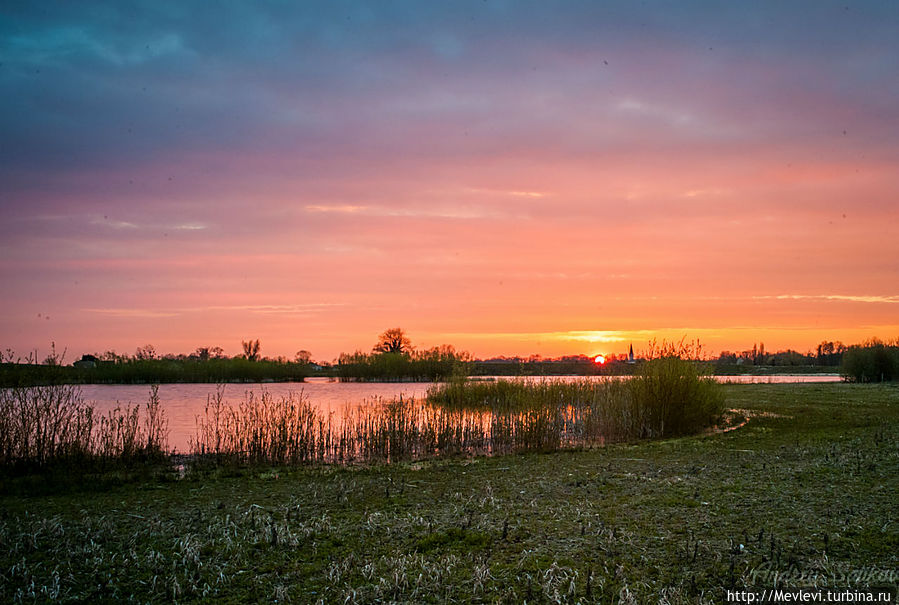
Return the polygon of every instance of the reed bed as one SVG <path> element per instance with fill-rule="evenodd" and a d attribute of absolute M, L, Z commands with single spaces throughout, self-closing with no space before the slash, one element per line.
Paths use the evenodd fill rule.
<path fill-rule="evenodd" d="M 246 393 L 244 400 L 235 406 L 224 401 L 224 389 L 220 386 L 214 395 L 208 397 L 203 417 L 197 417 L 197 435 L 191 442 L 191 452 L 220 461 L 268 462 L 279 464 L 301 464 L 324 459 L 332 453 L 334 443 L 329 425 L 301 392 L 276 399 L 264 389 L 259 396 L 250 391 Z"/>
<path fill-rule="evenodd" d="M 540 381 L 506 380 L 485 382 L 457 380 L 436 386 L 428 391 L 428 401 L 445 409 L 489 412 L 498 417 L 525 417 L 530 419 L 525 430 L 537 431 L 526 440 L 539 448 L 555 449 L 550 444 L 557 438 L 561 445 L 586 445 L 598 442 L 667 437 L 698 432 L 715 424 L 722 414 L 724 401 L 721 389 L 711 376 L 704 375 L 698 364 L 674 357 L 664 357 L 647 361 L 635 376 L 625 380 L 613 378 L 569 381 L 550 379 Z"/>
<path fill-rule="evenodd" d="M 203 415 L 197 419 L 197 438 L 190 444 L 193 453 L 222 462 L 293 464 L 320 463 L 383 462 L 415 459 L 437 455 L 487 451 L 489 430 L 476 418 L 443 412 L 415 399 L 378 400 L 366 402 L 337 417 L 330 415 L 326 417 L 310 403 L 302 391 L 277 398 L 264 391 L 259 395 L 250 392 L 236 405 L 224 402 L 221 389 L 209 399 Z"/>
<path fill-rule="evenodd" d="M 86 461 L 109 460 L 133 461 L 161 456 L 168 450 L 168 430 L 166 418 L 158 396 L 158 387 L 152 386 L 142 414 L 139 405 L 121 405 L 102 415 L 90 404 L 84 401 L 79 387 L 75 385 L 51 385 L 0 389 L 0 466 L 12 468 L 41 468 L 62 463 L 82 463 Z"/>
<path fill-rule="evenodd" d="M 94 367 L 74 367 L 70 365 L 50 365 L 31 363 L 0 363 L 0 387 L 59 384 L 146 384 L 171 383 L 220 383 L 273 381 L 278 382 L 302 382 L 311 372 L 310 366 L 304 363 L 270 360 L 252 360 L 241 358 L 200 360 L 201 359 L 125 359 L 117 361 L 101 361 Z"/>
<path fill-rule="evenodd" d="M 698 431 L 717 421 L 723 406 L 717 384 L 666 360 L 641 379 L 566 382 L 558 380 L 477 382 L 458 379 L 432 388 L 424 400 L 405 398 L 369 401 L 338 415 L 323 416 L 301 391 L 276 399 L 264 391 L 260 396 L 250 393 L 236 406 L 224 403 L 222 390 L 210 397 L 203 417 L 197 419 L 197 436 L 191 451 L 220 460 L 274 464 L 391 462 L 460 455 L 503 454 L 533 451 L 550 451 Z"/>
<path fill-rule="evenodd" d="M 287 464 L 392 462 L 461 455 L 502 454 L 529 451 L 551 451 L 566 446 L 585 444 L 586 431 L 565 431 L 579 422 L 579 416 L 566 414 L 566 408 L 503 413 L 443 409 L 424 400 L 402 398 L 389 401 L 370 401 L 348 410 L 342 415 L 325 417 L 311 405 L 301 392 L 276 399 L 264 392 L 260 397 L 250 392 L 237 406 L 221 402 L 219 397 L 211 397 L 203 417 L 197 419 L 197 439 L 190 445 L 193 453 L 222 462 Z"/>

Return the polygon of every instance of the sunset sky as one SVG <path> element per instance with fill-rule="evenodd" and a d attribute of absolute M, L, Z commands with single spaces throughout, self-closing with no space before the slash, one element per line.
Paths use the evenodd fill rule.
<path fill-rule="evenodd" d="M 305 348 L 319 361 L 372 346 L 382 330 L 401 325 L 418 347 L 451 343 L 478 356 L 617 352 L 643 348 L 650 338 L 700 339 L 709 352 L 753 347 L 811 349 L 824 339 L 852 343 L 899 333 L 899 2 L 510 2 L 154 2 L 4 2 L 0 14 L 0 350 L 68 349 L 68 363 L 88 352 L 132 353 L 142 344 L 175 354 L 214 345 L 236 355 L 242 340 L 259 338 L 263 355 L 290 357 Z"/>

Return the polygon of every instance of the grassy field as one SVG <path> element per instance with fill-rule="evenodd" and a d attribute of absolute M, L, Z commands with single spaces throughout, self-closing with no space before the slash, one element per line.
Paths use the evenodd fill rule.
<path fill-rule="evenodd" d="M 5 481 L 0 499 L 0 601 L 180 602 L 216 599 L 225 602 L 443 602 L 722 603 L 725 589 L 754 586 L 785 585 L 896 585 L 899 574 L 899 387 L 893 385 L 810 384 L 806 385 L 727 385 L 726 406 L 744 411 L 748 423 L 730 432 L 577 451 L 434 461 L 385 466 L 313 469 L 253 468 L 172 473 L 127 482 L 104 476 L 75 491 L 23 480 Z"/>

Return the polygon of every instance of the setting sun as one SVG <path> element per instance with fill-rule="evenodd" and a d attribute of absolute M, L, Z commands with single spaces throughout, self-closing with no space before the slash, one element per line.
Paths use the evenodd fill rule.
<path fill-rule="evenodd" d="M 593 361 L 597 364 L 601 365 L 605 364 L 606 360 L 604 356 L 600 354 L 601 355 L 596 355 Z"/>

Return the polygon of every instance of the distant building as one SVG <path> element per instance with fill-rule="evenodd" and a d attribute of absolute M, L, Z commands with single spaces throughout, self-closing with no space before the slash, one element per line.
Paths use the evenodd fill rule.
<path fill-rule="evenodd" d="M 633 345 L 631 344 L 629 348 L 629 351 L 627 361 L 628 364 L 635 364 L 636 362 L 634 354 Z"/>
<path fill-rule="evenodd" d="M 479 362 L 497 364 L 513 364 L 520 363 L 521 359 L 517 357 L 512 358 L 504 357 L 496 357 L 480 360 L 474 360 Z"/>
<path fill-rule="evenodd" d="M 99 360 L 96 356 L 87 354 L 82 356 L 80 360 L 74 362 L 73 366 L 77 368 L 96 368 L 99 362 Z"/>

